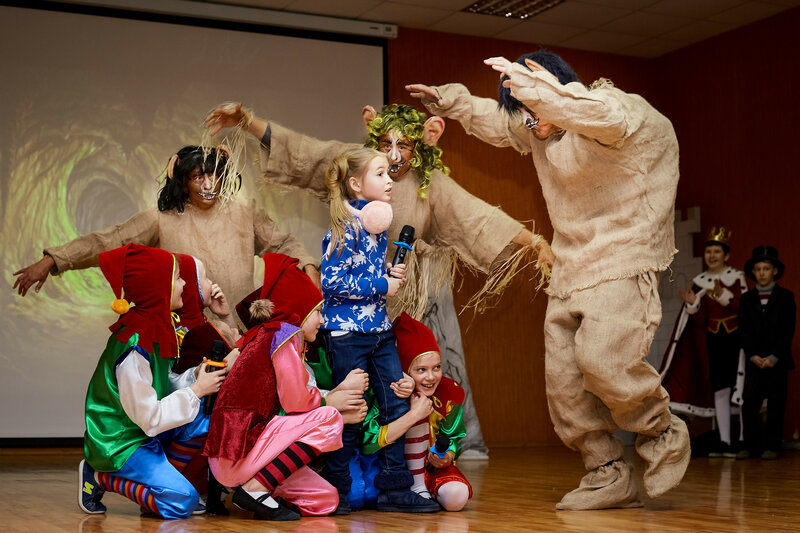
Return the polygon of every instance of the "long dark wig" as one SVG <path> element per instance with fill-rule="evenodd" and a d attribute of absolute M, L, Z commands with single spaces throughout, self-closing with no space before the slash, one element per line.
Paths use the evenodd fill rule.
<path fill-rule="evenodd" d="M 174 165 L 172 178 L 168 175 L 163 187 L 158 191 L 158 210 L 164 212 L 174 209 L 179 213 L 183 213 L 186 203 L 190 200 L 186 185 L 191 173 L 198 169 L 205 173 L 214 175 L 221 180 L 233 179 L 237 180 L 235 187 L 238 191 L 241 185 L 241 175 L 236 171 L 231 178 L 225 170 L 228 164 L 228 155 L 226 151 L 215 148 L 205 148 L 197 146 L 185 146 L 177 152 L 177 160 Z"/>

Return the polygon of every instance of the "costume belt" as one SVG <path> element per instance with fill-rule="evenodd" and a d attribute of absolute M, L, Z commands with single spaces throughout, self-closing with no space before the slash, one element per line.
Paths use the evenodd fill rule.
<path fill-rule="evenodd" d="M 737 315 L 732 315 L 727 317 L 716 319 L 718 318 L 709 318 L 707 331 L 713 334 L 718 334 L 723 326 L 725 333 L 732 333 L 738 329 L 738 319 Z"/>

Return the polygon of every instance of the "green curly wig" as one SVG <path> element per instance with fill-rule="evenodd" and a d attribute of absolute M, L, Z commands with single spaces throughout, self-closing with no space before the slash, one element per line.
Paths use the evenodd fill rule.
<path fill-rule="evenodd" d="M 444 165 L 440 158 L 442 151 L 439 147 L 429 145 L 423 141 L 424 126 L 426 115 L 407 105 L 392 104 L 383 106 L 379 114 L 368 125 L 368 136 L 365 146 L 369 148 L 378 149 L 380 137 L 394 131 L 414 143 L 413 155 L 410 161 L 410 166 L 417 169 L 420 182 L 418 193 L 423 199 L 428 197 L 426 190 L 429 187 L 433 170 L 438 169 L 449 175 L 449 168 Z"/>

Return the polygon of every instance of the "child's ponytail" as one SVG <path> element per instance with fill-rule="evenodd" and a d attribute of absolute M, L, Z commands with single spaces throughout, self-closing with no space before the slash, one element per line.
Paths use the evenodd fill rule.
<path fill-rule="evenodd" d="M 341 253 L 341 249 L 345 244 L 345 235 L 347 227 L 355 227 L 355 219 L 345 205 L 349 198 L 349 192 L 347 188 L 347 180 L 350 168 L 349 161 L 350 154 L 346 153 L 333 159 L 326 172 L 326 183 L 330 205 L 331 225 L 331 246 L 337 250 L 337 255 Z"/>

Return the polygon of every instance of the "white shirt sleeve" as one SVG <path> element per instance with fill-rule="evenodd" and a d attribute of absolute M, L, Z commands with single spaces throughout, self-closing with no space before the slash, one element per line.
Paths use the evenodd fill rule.
<path fill-rule="evenodd" d="M 152 385 L 153 379 L 149 362 L 140 354 L 133 349 L 115 369 L 121 404 L 127 416 L 143 430 L 147 436 L 154 437 L 163 432 L 183 425 L 193 420 L 199 412 L 200 400 L 190 388 L 182 388 L 166 396 L 159 401 L 155 390 Z"/>
<path fill-rule="evenodd" d="M 170 370 L 169 374 L 170 388 L 171 391 L 176 391 L 183 388 L 189 387 L 197 381 L 195 374 L 195 367 L 193 367 L 180 374 L 175 373 Z"/>

